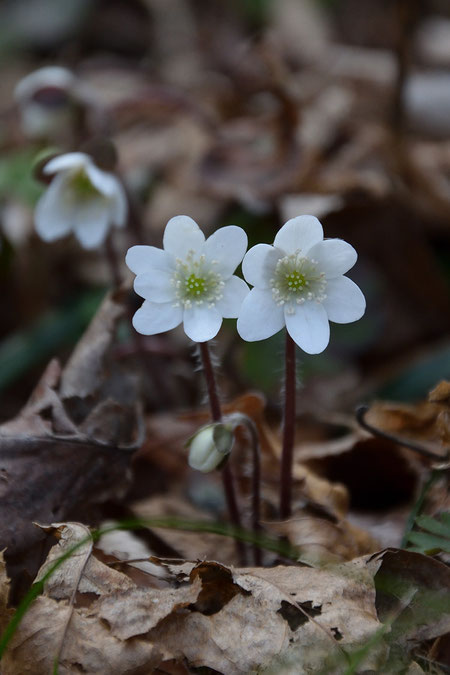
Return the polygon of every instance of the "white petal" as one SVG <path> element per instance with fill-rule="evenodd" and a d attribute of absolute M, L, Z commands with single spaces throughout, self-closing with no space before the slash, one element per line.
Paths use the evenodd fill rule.
<path fill-rule="evenodd" d="M 222 317 L 219 311 L 215 308 L 210 308 L 205 304 L 199 305 L 193 304 L 191 308 L 184 310 L 183 322 L 186 335 L 195 342 L 204 342 L 215 337 L 219 331 L 222 323 Z"/>
<path fill-rule="evenodd" d="M 243 280 L 234 275 L 225 282 L 223 289 L 223 297 L 214 305 L 224 318 L 237 318 L 242 304 L 249 291 L 247 284 Z"/>
<path fill-rule="evenodd" d="M 317 261 L 319 270 L 324 273 L 327 279 L 331 279 L 343 275 L 356 264 L 357 254 L 354 248 L 346 242 L 340 239 L 327 239 L 318 243 L 311 248 L 308 253 L 308 257 Z"/>
<path fill-rule="evenodd" d="M 323 303 L 330 320 L 337 323 L 349 323 L 357 320 L 361 318 L 365 312 L 366 304 L 365 297 L 357 285 L 347 277 L 343 276 L 331 280 L 327 283 L 326 292 L 327 296 Z"/>
<path fill-rule="evenodd" d="M 125 191 L 121 183 L 117 180 L 117 188 L 111 198 L 110 215 L 111 213 L 111 223 L 118 227 L 122 227 L 126 225 L 128 214 L 128 203 Z"/>
<path fill-rule="evenodd" d="M 285 324 L 284 313 L 283 308 L 275 303 L 270 290 L 254 288 L 250 292 L 245 298 L 241 307 L 237 324 L 237 328 L 238 332 L 243 339 L 247 341 L 253 341 L 262 340 L 270 337 L 279 331 Z"/>
<path fill-rule="evenodd" d="M 72 213 L 72 225 L 74 233 L 82 246 L 87 249 L 92 249 L 97 248 L 102 245 L 105 239 L 110 225 L 108 204 L 105 199 L 100 198 L 90 200 L 83 205 L 74 205 Z"/>
<path fill-rule="evenodd" d="M 71 153 L 67 153 L 59 156 L 52 159 L 44 166 L 43 171 L 46 174 L 50 174 L 81 167 L 85 167 L 93 162 L 92 161 L 91 157 L 84 153 L 78 152 Z"/>
<path fill-rule="evenodd" d="M 235 226 L 227 226 L 219 229 L 215 232 L 206 240 L 203 251 L 206 257 L 210 261 L 217 261 L 215 268 L 225 279 L 230 277 L 241 262 L 244 256 L 247 246 L 247 236 L 242 228 Z"/>
<path fill-rule="evenodd" d="M 71 228 L 71 212 L 68 208 L 63 198 L 64 185 L 66 181 L 66 176 L 60 175 L 55 177 L 37 204 L 35 212 L 35 223 L 36 231 L 43 240 L 48 242 L 53 241 L 64 236 L 70 232 Z"/>
<path fill-rule="evenodd" d="M 111 197 L 123 189 L 117 177 L 110 173 L 100 169 L 91 162 L 86 167 L 86 173 L 93 186 L 102 194 L 106 196 Z"/>
<path fill-rule="evenodd" d="M 198 254 L 203 248 L 205 238 L 203 233 L 193 219 L 187 216 L 181 215 L 174 217 L 167 223 L 163 237 L 163 246 L 166 251 L 177 257 L 184 259 L 189 251 L 193 251 Z"/>
<path fill-rule="evenodd" d="M 136 331 L 144 335 L 152 335 L 164 332 L 173 329 L 181 323 L 183 315 L 183 311 L 181 307 L 174 307 L 171 303 L 157 304 L 146 300 L 141 307 L 134 315 L 132 321 L 134 327 Z"/>
<path fill-rule="evenodd" d="M 304 351 L 310 354 L 316 354 L 322 352 L 327 346 L 329 342 L 330 332 L 327 314 L 322 304 L 315 301 L 309 301 L 301 305 L 297 305 L 293 314 L 289 314 L 287 310 L 285 312 L 286 326 L 289 334 L 299 347 Z"/>
<path fill-rule="evenodd" d="M 128 249 L 125 260 L 126 264 L 133 273 L 138 274 L 147 273 L 154 269 L 163 270 L 169 270 L 173 269 L 173 261 L 172 256 L 163 250 L 152 246 L 141 245 L 137 245 Z"/>
<path fill-rule="evenodd" d="M 134 281 L 134 289 L 136 293 L 147 300 L 157 303 L 173 302 L 175 299 L 174 289 L 171 283 L 172 275 L 169 271 L 154 270 L 149 273 L 139 274 Z"/>
<path fill-rule="evenodd" d="M 242 269 L 244 276 L 248 283 L 260 288 L 269 288 L 270 284 L 270 280 L 273 276 L 276 264 L 282 255 L 279 250 L 268 244 L 258 244 L 250 249 L 245 256 L 242 265 Z"/>
<path fill-rule="evenodd" d="M 75 82 L 75 77 L 73 73 L 65 68 L 57 66 L 46 66 L 32 72 L 19 81 L 14 91 L 14 96 L 17 100 L 21 100 L 31 98 L 37 90 L 47 87 L 56 87 L 60 89 L 69 89 Z"/>
<path fill-rule="evenodd" d="M 288 255 L 293 254 L 298 251 L 306 255 L 309 249 L 323 239 L 323 229 L 321 223 L 316 217 L 309 215 L 302 215 L 287 221 L 275 236 L 274 245 Z"/>

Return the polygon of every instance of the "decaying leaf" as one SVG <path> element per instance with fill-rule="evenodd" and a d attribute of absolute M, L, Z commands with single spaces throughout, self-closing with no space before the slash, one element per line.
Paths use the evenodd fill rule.
<path fill-rule="evenodd" d="M 406 666 L 410 663 L 408 652 L 417 641 L 441 635 L 449 629 L 450 613 L 449 599 L 450 573 L 445 566 L 425 556 L 397 550 L 390 550 L 321 568 L 298 566 L 235 569 L 213 561 L 194 562 L 152 559 L 165 572 L 166 586 L 156 588 L 137 584 L 125 574 L 113 569 L 96 558 L 86 537 L 86 527 L 73 523 L 52 526 L 60 539 L 39 574 L 44 574 L 49 565 L 78 541 L 84 542 L 71 559 L 67 560 L 46 584 L 44 594 L 35 601 L 20 624 L 2 663 L 4 675 L 45 675 L 52 670 L 54 657 L 59 654 L 59 672 L 110 673 L 116 674 L 153 672 L 164 663 L 182 664 L 189 669 L 206 668 L 224 675 L 241 675 L 258 672 L 311 674 L 316 673 L 342 673 L 352 652 L 373 640 L 358 671 L 388 672 L 393 655 L 391 636 L 401 623 Z M 380 620 L 388 623 L 389 632 L 381 631 Z"/>
<path fill-rule="evenodd" d="M 445 458 L 447 447 L 450 443 L 450 383 L 442 380 L 430 393 L 427 401 L 416 404 L 384 403 L 379 402 L 371 406 L 367 414 L 367 420 L 376 428 L 405 437 L 407 439 L 424 443 L 425 447 Z"/>
<path fill-rule="evenodd" d="M 26 555 L 33 556 L 33 546 L 44 539 L 45 533 L 36 527 L 33 522 L 51 522 L 65 519 L 71 514 L 79 514 L 91 504 L 100 502 L 123 491 L 126 486 L 131 453 L 141 442 L 139 414 L 134 400 L 128 404 L 116 400 L 108 394 L 103 367 L 107 349 L 112 340 L 114 328 L 123 311 L 123 297 L 111 295 L 107 297 L 78 346 L 66 370 L 62 370 L 56 360 L 50 363 L 27 404 L 18 416 L 0 427 L 0 466 L 2 478 L 0 496 L 0 541 L 6 549 L 6 558 L 12 566 L 16 558 L 21 568 L 27 565 Z M 64 390 L 70 396 L 65 399 Z"/>

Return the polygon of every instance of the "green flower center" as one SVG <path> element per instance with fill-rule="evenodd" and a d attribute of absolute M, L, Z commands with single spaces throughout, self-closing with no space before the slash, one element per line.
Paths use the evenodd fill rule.
<path fill-rule="evenodd" d="M 306 279 L 304 274 L 295 271 L 287 274 L 286 276 L 287 290 L 292 292 L 296 292 L 301 289 L 307 284 Z"/>
<path fill-rule="evenodd" d="M 94 198 L 92 197 L 102 196 L 102 194 L 92 183 L 84 169 L 80 169 L 73 174 L 69 184 L 71 192 L 76 201 L 84 201 Z"/>
<path fill-rule="evenodd" d="M 194 258 L 194 252 L 190 251 L 185 260 L 177 259 L 174 274 L 172 278 L 172 284 L 175 288 L 176 300 L 176 305 L 181 305 L 188 309 L 194 304 L 198 305 L 207 304 L 208 307 L 214 307 L 217 301 L 222 298 L 222 291 L 224 284 L 220 274 L 215 271 L 214 266 L 214 262 L 206 261 L 205 256 L 201 256 L 197 259 Z"/>
<path fill-rule="evenodd" d="M 205 292 L 207 283 L 205 278 L 201 277 L 195 275 L 195 273 L 191 273 L 185 281 L 185 292 L 187 297 L 194 299 L 198 296 L 202 296 Z"/>
<path fill-rule="evenodd" d="M 295 305 L 303 304 L 306 300 L 314 300 L 321 303 L 325 298 L 326 281 L 324 273 L 319 272 L 317 261 L 303 256 L 298 252 L 279 259 L 276 266 L 274 276 L 270 281 L 273 298 L 278 305 L 286 305 L 289 313 L 295 312 Z"/>

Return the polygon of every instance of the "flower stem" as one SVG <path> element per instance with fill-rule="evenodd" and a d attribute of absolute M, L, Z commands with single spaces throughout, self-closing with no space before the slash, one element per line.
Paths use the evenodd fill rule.
<path fill-rule="evenodd" d="M 116 251 L 113 244 L 111 233 L 109 233 L 105 241 L 104 246 L 105 253 L 108 265 L 110 270 L 111 278 L 114 288 L 118 288 L 121 284 L 122 280 L 117 256 Z"/>
<path fill-rule="evenodd" d="M 295 344 L 286 330 L 285 366 L 285 398 L 284 409 L 283 442 L 281 462 L 280 481 L 280 518 L 285 519 L 290 518 L 292 511 L 292 471 L 296 408 L 295 402 L 296 394 L 296 377 Z"/>
<path fill-rule="evenodd" d="M 252 448 L 252 461 L 253 465 L 252 478 L 252 530 L 256 536 L 261 531 L 260 519 L 260 491 L 261 469 L 260 446 L 258 432 L 255 424 L 252 419 L 246 416 L 242 416 L 242 420 L 249 434 Z M 253 547 L 253 557 L 255 566 L 262 566 L 262 551 L 258 544 L 254 542 Z"/>
<path fill-rule="evenodd" d="M 215 423 L 222 421 L 222 414 L 210 352 L 207 342 L 201 342 L 199 344 L 204 373 L 208 394 L 212 419 Z M 241 527 L 241 520 L 237 500 L 234 481 L 229 462 L 227 462 L 221 471 L 222 481 L 231 523 L 237 527 Z M 241 564 L 245 565 L 245 550 L 242 542 L 236 540 L 236 546 Z"/>

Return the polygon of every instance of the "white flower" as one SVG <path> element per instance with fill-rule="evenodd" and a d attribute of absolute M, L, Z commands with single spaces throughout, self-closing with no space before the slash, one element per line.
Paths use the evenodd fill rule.
<path fill-rule="evenodd" d="M 242 338 L 248 341 L 262 340 L 272 336 L 285 326 L 289 334 L 299 347 L 309 354 L 321 353 L 329 343 L 329 322 L 346 323 L 358 320 L 364 313 L 366 304 L 364 296 L 356 284 L 344 275 L 356 262 L 358 256 L 352 246 L 340 239 L 323 239 L 323 229 L 318 219 L 308 214 L 289 220 L 277 233 L 273 245 L 259 244 L 249 250 L 243 261 L 242 267 L 245 279 L 254 286 L 243 302 L 237 324 L 237 329 Z"/>
<path fill-rule="evenodd" d="M 19 81 L 13 94 L 20 112 L 23 132 L 30 138 L 54 137 L 67 130 L 73 122 L 74 116 L 73 104 L 78 97 L 78 81 L 73 73 L 66 69 L 58 66 L 47 66 L 34 71 Z"/>
<path fill-rule="evenodd" d="M 127 266 L 137 275 L 134 285 L 135 291 L 146 300 L 133 317 L 133 325 L 138 332 L 145 335 L 157 334 L 174 328 L 183 322 L 185 332 L 194 342 L 203 342 L 215 337 L 221 326 L 223 318 L 237 318 L 242 302 L 249 291 L 247 283 L 232 274 L 243 258 L 247 245 L 247 236 L 241 228 L 234 226 L 221 227 L 205 241 L 205 236 L 196 223 L 189 217 L 181 215 L 171 219 L 166 226 L 163 238 L 163 250 L 150 246 L 135 246 L 129 249 L 126 258 Z"/>
<path fill-rule="evenodd" d="M 52 241 L 73 232 L 83 247 L 89 250 L 98 247 L 104 242 L 111 225 L 121 227 L 125 225 L 127 214 L 127 202 L 123 187 L 115 176 L 98 168 L 90 157 L 83 153 L 75 152 L 59 156 L 49 161 L 42 170 L 47 174 L 55 174 L 48 188 L 37 204 L 35 215 L 35 226 L 40 237 L 46 241 Z"/>
<path fill-rule="evenodd" d="M 230 453 L 234 443 L 234 438 L 232 427 L 219 423 L 215 423 L 206 426 L 199 430 L 188 442 L 189 451 L 188 464 L 194 469 L 206 473 L 212 471 L 220 466 Z"/>

